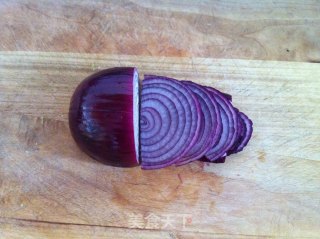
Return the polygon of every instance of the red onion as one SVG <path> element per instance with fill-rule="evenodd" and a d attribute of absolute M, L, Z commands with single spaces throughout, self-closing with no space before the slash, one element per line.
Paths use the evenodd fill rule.
<path fill-rule="evenodd" d="M 237 129 L 237 114 L 231 103 L 227 100 L 225 96 L 218 91 L 212 88 L 206 88 L 210 91 L 217 101 L 219 105 L 220 113 L 222 120 L 222 131 L 220 139 L 218 143 L 213 147 L 206 152 L 205 156 L 209 161 L 213 161 L 222 157 L 226 156 L 226 152 L 231 148 L 234 143 L 236 139 L 237 133 L 236 135 Z"/>
<path fill-rule="evenodd" d="M 239 112 L 239 117 L 242 123 L 242 127 L 243 127 L 241 138 L 240 137 L 239 143 L 237 147 L 234 151 L 234 153 L 241 152 L 248 143 L 252 135 L 253 131 L 253 125 L 252 121 L 244 114 L 245 113 Z"/>
<path fill-rule="evenodd" d="M 203 116 L 200 125 L 200 132 L 199 137 L 196 143 L 177 163 L 177 165 L 182 165 L 201 158 L 204 154 L 218 142 L 220 137 L 222 128 L 218 105 L 216 101 L 210 92 L 205 88 L 195 83 L 188 81 L 183 81 L 183 84 L 187 86 L 194 94 L 197 98 L 200 104 L 202 116 Z"/>
<path fill-rule="evenodd" d="M 143 169 L 153 169 L 171 165 L 182 158 L 195 144 L 199 134 L 201 118 L 199 102 L 192 92 L 183 84 L 176 80 L 168 78 L 156 76 L 147 76 L 142 83 L 141 110 L 141 132 L 140 130 L 141 156 L 142 160 L 141 165 Z M 151 125 L 152 120 L 155 122 L 154 127 L 145 127 L 145 125 Z"/>
<path fill-rule="evenodd" d="M 82 150 L 95 159 L 112 166 L 131 167 L 139 165 L 139 91 L 139 84 L 137 70 L 134 68 L 115 68 L 104 70 L 88 77 L 76 88 L 71 100 L 69 114 L 69 125 L 72 135 L 76 142 Z"/>
<path fill-rule="evenodd" d="M 244 135 L 244 129 L 243 120 L 240 118 L 239 113 L 240 113 L 238 109 L 236 108 L 234 108 L 237 113 L 237 120 L 236 125 L 237 123 L 236 132 L 236 138 L 233 144 L 229 149 L 227 152 L 227 156 L 228 155 L 235 153 L 237 148 L 240 144 L 243 139 Z"/>
<path fill-rule="evenodd" d="M 199 85 L 189 81 L 181 81 L 161 76 L 147 75 L 142 83 L 141 97 L 139 93 L 139 83 L 137 69 L 130 67 L 125 68 L 114 68 L 101 71 L 86 78 L 76 89 L 71 99 L 69 115 L 69 124 L 72 136 L 81 149 L 93 158 L 108 165 L 123 167 L 133 167 L 141 164 L 142 169 L 158 169 L 174 164 L 178 166 L 197 160 L 218 163 L 224 163 L 227 155 L 242 151 L 249 141 L 253 132 L 252 121 L 244 114 L 231 105 L 232 96 L 212 88 Z"/>

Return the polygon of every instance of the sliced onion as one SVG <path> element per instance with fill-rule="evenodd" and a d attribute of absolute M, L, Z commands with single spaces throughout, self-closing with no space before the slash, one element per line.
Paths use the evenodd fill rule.
<path fill-rule="evenodd" d="M 225 156 L 227 151 L 231 148 L 234 143 L 236 139 L 237 133 L 237 114 L 235 110 L 231 104 L 229 100 L 228 100 L 218 91 L 212 88 L 207 88 L 212 94 L 218 103 L 220 107 L 220 113 L 222 121 L 222 132 L 221 137 L 218 143 L 205 154 L 206 158 L 210 161 L 213 161 Z"/>
<path fill-rule="evenodd" d="M 188 87 L 194 94 L 197 98 L 200 104 L 202 119 L 200 123 L 199 137 L 196 142 L 193 146 L 175 165 L 182 165 L 198 159 L 202 157 L 210 148 L 218 142 L 220 137 L 222 128 L 220 114 L 217 102 L 209 91 L 204 87 L 190 81 L 183 81 L 182 83 Z"/>
<path fill-rule="evenodd" d="M 177 80 L 165 77 L 155 76 L 147 76 L 142 83 L 141 104 L 140 123 L 142 124 L 140 131 L 141 159 L 141 167 L 144 169 L 151 169 L 162 168 L 173 164 L 183 158 L 186 153 L 195 144 L 199 134 L 201 117 L 199 102 L 192 92 L 187 87 Z"/>
<path fill-rule="evenodd" d="M 227 156 L 228 155 L 235 153 L 236 149 L 240 144 L 244 136 L 244 127 L 243 122 L 239 115 L 239 111 L 238 109 L 234 107 L 235 112 L 236 110 L 237 116 L 237 121 L 236 134 L 236 138 L 233 145 L 230 148 L 227 152 Z"/>
<path fill-rule="evenodd" d="M 231 105 L 232 99 L 231 95 L 219 91 L 213 88 L 199 85 L 189 81 L 178 81 L 171 78 L 148 75 L 142 83 L 142 90 L 141 97 L 139 97 L 139 83 L 138 74 L 136 68 L 115 68 L 103 70 L 86 78 L 76 89 L 70 102 L 69 123 L 71 133 L 80 148 L 95 159 L 112 166 L 131 167 L 139 165 L 144 169 L 153 169 L 162 168 L 173 164 L 182 165 L 197 160 L 218 163 L 224 163 L 227 155 L 241 151 L 247 144 L 252 135 L 253 127 L 252 121 L 243 113 Z"/>
<path fill-rule="evenodd" d="M 240 112 L 238 114 L 240 119 L 241 119 L 243 127 L 243 131 L 240 143 L 234 151 L 234 153 L 236 153 L 242 151 L 243 149 L 248 143 L 252 135 L 253 129 L 253 124 L 252 122 L 244 113 Z"/>

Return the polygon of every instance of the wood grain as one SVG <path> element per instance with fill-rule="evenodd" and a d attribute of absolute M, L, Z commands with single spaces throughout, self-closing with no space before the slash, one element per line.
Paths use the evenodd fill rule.
<path fill-rule="evenodd" d="M 195 1 L 185 0 L 158 1 L 154 0 L 125 0 L 99 1 L 85 0 L 79 1 L 71 0 L 41 1 L 23 0 L 2 0 L 0 4 L 0 50 L 15 51 L 48 51 L 136 55 L 226 58 L 320 62 L 320 0 L 304 0 L 261 1 L 249 0 L 241 1 L 199 0 Z"/>
<path fill-rule="evenodd" d="M 134 228 L 147 229 L 146 234 L 139 232 L 145 230 L 132 230 L 132 238 L 171 238 L 167 231 L 178 232 L 177 238 L 210 238 L 214 236 L 229 237 L 317 237 L 319 233 L 320 207 L 320 112 L 319 108 L 320 64 L 308 63 L 202 58 L 162 57 L 118 55 L 32 52 L 0 52 L 0 218 L 0 229 L 5 235 L 21 236 L 15 226 L 35 238 L 45 235 L 50 238 L 60 235 L 77 238 L 76 231 L 83 232 L 84 238 L 89 238 L 93 230 L 98 232 L 98 236 L 112 235 L 106 238 L 124 238 L 132 224 L 132 215 L 142 216 L 142 223 Z M 101 68 L 136 65 L 142 74 L 147 73 L 161 74 L 181 79 L 189 79 L 199 83 L 216 87 L 233 95 L 235 105 L 251 117 L 254 123 L 254 132 L 252 140 L 244 151 L 230 158 L 225 165 L 211 165 L 198 162 L 181 167 L 150 171 L 143 171 L 139 168 L 129 169 L 114 168 L 99 164 L 85 155 L 77 148 L 70 135 L 67 123 L 67 113 L 70 96 L 78 83 L 87 75 Z M 146 218 L 151 214 L 162 218 L 157 225 L 148 225 Z M 170 228 L 164 228 L 163 221 L 169 215 L 172 220 Z M 186 215 L 192 219 L 183 227 L 182 215 Z"/>
<path fill-rule="evenodd" d="M 96 239 L 100 238 L 107 239 L 150 239 L 148 238 L 157 239 L 178 239 L 182 238 L 187 239 L 191 239 L 195 238 L 200 239 L 206 239 L 213 238 L 217 239 L 232 238 L 238 239 L 251 238 L 249 239 L 260 238 L 256 236 L 246 235 L 214 234 L 203 233 L 199 232 L 193 232 L 148 230 L 130 229 L 126 228 L 106 227 L 96 226 L 90 225 L 60 224 L 48 222 L 42 222 L 26 220 L 8 219 L 0 219 L 0 238 L 20 239 L 31 238 L 41 238 L 54 239 L 58 238 L 89 239 Z M 262 238 L 273 238 L 271 237 L 259 237 Z"/>

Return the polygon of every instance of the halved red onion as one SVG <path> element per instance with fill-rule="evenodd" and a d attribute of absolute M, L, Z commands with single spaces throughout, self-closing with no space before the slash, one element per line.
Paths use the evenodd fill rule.
<path fill-rule="evenodd" d="M 218 91 L 212 88 L 207 88 L 212 94 L 218 103 L 220 111 L 222 122 L 222 133 L 219 142 L 205 154 L 206 158 L 210 161 L 213 161 L 225 156 L 227 151 L 231 148 L 234 143 L 236 139 L 237 133 L 236 135 L 237 129 L 237 114 L 229 100 Z"/>
<path fill-rule="evenodd" d="M 209 91 L 204 87 L 190 81 L 182 81 L 182 83 L 188 87 L 194 94 L 197 98 L 200 104 L 201 111 L 202 117 L 200 124 L 199 137 L 196 142 L 193 146 L 175 165 L 182 165 L 201 158 L 211 147 L 217 143 L 220 137 L 221 132 L 222 128 L 220 114 L 217 102 Z"/>
<path fill-rule="evenodd" d="M 136 68 L 127 67 L 129 68 L 114 68 L 101 71 L 86 78 L 76 89 L 73 95 L 70 103 L 69 118 L 69 126 L 73 137 L 80 148 L 93 158 L 109 165 L 124 167 L 131 167 L 139 165 L 139 85 L 138 74 Z"/>
<path fill-rule="evenodd" d="M 174 79 L 158 76 L 146 76 L 142 83 L 141 104 L 141 112 L 140 119 L 141 125 L 140 134 L 141 156 L 141 167 L 144 169 L 151 169 L 162 168 L 173 164 L 181 159 L 187 153 L 190 148 L 194 146 L 199 134 L 201 117 L 199 102 L 190 89 L 180 82 Z"/>
<path fill-rule="evenodd" d="M 137 70 L 131 67 L 125 68 L 114 68 L 101 71 L 86 78 L 76 89 L 71 99 L 69 115 L 69 124 L 72 135 L 80 148 L 92 157 L 106 164 L 115 166 L 130 167 L 139 165 L 139 157 L 142 169 L 153 169 L 162 168 L 173 164 L 180 165 L 196 160 L 223 163 L 227 155 L 241 151 L 247 144 L 252 134 L 252 121 L 243 113 L 231 105 L 232 97 L 228 94 L 219 91 L 213 88 L 203 86 L 187 81 L 182 82 L 171 78 L 156 76 L 146 76 L 142 84 L 141 104 L 139 106 L 139 82 Z"/>

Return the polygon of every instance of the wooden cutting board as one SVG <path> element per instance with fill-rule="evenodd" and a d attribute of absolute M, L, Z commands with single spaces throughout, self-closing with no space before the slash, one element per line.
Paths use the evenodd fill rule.
<path fill-rule="evenodd" d="M 79 230 L 86 232 L 93 230 L 79 225 L 90 225 L 98 228 L 99 234 L 111 227 L 111 233 L 127 233 L 127 229 L 113 229 L 113 227 L 128 228 L 133 227 L 157 230 L 145 232 L 138 230 L 130 231 L 130 237 L 135 238 L 149 235 L 163 235 L 169 239 L 172 230 L 179 235 L 215 235 L 302 236 L 317 236 L 319 232 L 320 208 L 320 147 L 319 86 L 320 68 L 318 64 L 306 63 L 212 59 L 204 58 L 168 58 L 58 53 L 1 52 L 0 57 L 0 110 L 2 118 L 0 123 L 1 147 L 1 193 L 0 210 L 2 219 L 2 230 L 8 231 L 8 225 L 18 226 L 22 230 L 30 230 L 34 227 L 45 227 L 39 231 L 45 230 L 58 232 L 50 227 L 58 227 L 61 232 L 74 233 Z M 196 162 L 182 167 L 173 167 L 161 170 L 143 171 L 139 168 L 127 169 L 115 168 L 101 165 L 80 152 L 70 136 L 67 121 L 69 99 L 76 85 L 87 75 L 101 68 L 136 65 L 141 73 L 161 74 L 183 80 L 187 79 L 220 89 L 233 95 L 234 104 L 249 115 L 255 124 L 253 136 L 245 151 L 228 158 L 227 163 L 219 165 Z M 158 223 L 148 224 L 149 215 L 160 219 Z M 169 215 L 172 225 L 165 228 L 165 221 Z"/>
<path fill-rule="evenodd" d="M 0 51 L 0 194 L 0 238 L 201 238 L 271 238 L 276 237 L 317 238 L 320 234 L 320 81 L 320 65 L 316 63 L 320 58 L 319 33 L 319 1 L 304 3 L 290 1 L 278 3 L 244 1 L 240 4 L 222 1 L 168 1 L 161 3 L 154 1 L 111 1 L 107 3 L 87 1 L 76 3 L 72 1 L 39 2 L 25 1 L 4 1 L 0 3 Z M 70 97 L 78 83 L 88 75 L 100 69 L 116 66 L 137 66 L 141 76 L 148 73 L 163 75 L 215 87 L 232 95 L 234 104 L 254 121 L 254 135 L 243 152 L 229 157 L 225 164 L 216 165 L 197 162 L 180 167 L 172 167 L 160 170 L 144 171 L 139 168 L 125 169 L 109 167 L 92 160 L 78 149 L 69 133 L 67 118 Z M 141 28 L 126 27 L 132 22 Z M 162 35 L 151 35 L 162 30 Z"/>

